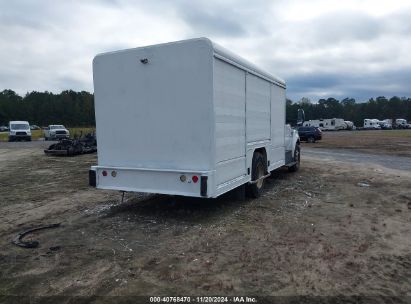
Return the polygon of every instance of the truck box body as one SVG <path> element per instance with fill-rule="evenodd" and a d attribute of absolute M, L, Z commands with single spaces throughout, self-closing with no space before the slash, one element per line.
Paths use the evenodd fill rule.
<path fill-rule="evenodd" d="M 254 151 L 262 148 L 266 154 L 269 171 L 285 165 L 285 82 L 268 74 L 205 38 L 201 38 L 101 54 L 95 57 L 93 66 L 98 153 L 98 165 L 94 167 L 96 188 L 182 195 L 198 197 L 215 197 L 251 180 L 250 170 Z"/>

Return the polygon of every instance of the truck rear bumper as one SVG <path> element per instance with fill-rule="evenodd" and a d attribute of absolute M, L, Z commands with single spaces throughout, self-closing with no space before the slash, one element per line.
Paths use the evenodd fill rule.
<path fill-rule="evenodd" d="M 138 168 L 126 168 L 93 166 L 89 172 L 89 185 L 100 189 L 152 193 L 189 196 L 194 197 L 211 197 L 210 192 L 214 174 L 213 171 L 170 170 L 166 169 Z"/>

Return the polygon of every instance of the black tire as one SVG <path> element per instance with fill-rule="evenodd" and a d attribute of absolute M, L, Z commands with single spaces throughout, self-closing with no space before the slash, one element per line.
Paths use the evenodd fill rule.
<path fill-rule="evenodd" d="M 8 141 L 11 142 L 15 141 L 14 140 L 14 138 L 10 137 L 9 137 Z"/>
<path fill-rule="evenodd" d="M 266 165 L 266 161 L 264 157 L 261 153 L 256 152 L 253 156 L 252 167 L 252 176 L 251 180 L 254 181 L 261 177 L 265 175 L 267 170 Z M 246 189 L 247 195 L 247 196 L 252 198 L 256 198 L 260 197 L 264 187 L 264 184 L 265 180 L 261 178 L 260 182 L 252 184 L 248 184 Z"/>
<path fill-rule="evenodd" d="M 299 144 L 297 144 L 294 153 L 294 155 L 293 160 L 297 163 L 292 166 L 288 167 L 289 172 L 295 172 L 299 170 L 300 164 L 301 155 L 300 152 L 300 148 Z"/>
<path fill-rule="evenodd" d="M 315 143 L 315 138 L 313 137 L 308 137 L 307 140 L 308 143 Z"/>
<path fill-rule="evenodd" d="M 71 146 L 70 145 L 67 149 L 67 154 L 68 156 L 72 156 L 76 153 L 73 152 L 75 152 L 75 148 Z"/>

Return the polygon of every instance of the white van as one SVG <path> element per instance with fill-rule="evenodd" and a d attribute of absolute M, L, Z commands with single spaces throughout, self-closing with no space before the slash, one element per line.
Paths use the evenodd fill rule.
<path fill-rule="evenodd" d="M 31 132 L 29 123 L 26 121 L 10 121 L 9 124 L 9 136 L 8 138 L 9 142 L 20 140 L 32 141 L 31 140 Z"/>
<path fill-rule="evenodd" d="M 252 64 L 205 38 L 201 38 L 100 54 L 93 59 L 93 71 L 98 152 L 98 165 L 91 168 L 89 175 L 91 185 L 101 189 L 155 193 L 201 197 L 216 197 L 246 183 L 250 196 L 256 197 L 260 195 L 265 179 L 271 171 L 287 165 L 292 172 L 299 168 L 300 152 L 298 132 L 285 126 L 285 82 L 263 71 Z"/>

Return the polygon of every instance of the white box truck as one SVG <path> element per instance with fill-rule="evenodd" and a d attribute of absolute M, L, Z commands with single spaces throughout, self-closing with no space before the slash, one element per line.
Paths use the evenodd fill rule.
<path fill-rule="evenodd" d="M 205 38 L 200 38 L 100 54 L 93 59 L 93 70 L 98 151 L 98 165 L 91 167 L 89 174 L 90 185 L 101 189 L 168 194 L 196 197 L 215 197 L 245 184 L 251 196 L 259 197 L 264 181 L 271 171 L 286 165 L 293 171 L 298 169 L 300 157 L 299 138 L 296 131 L 285 125 L 285 85 L 284 81 L 267 73 Z"/>

